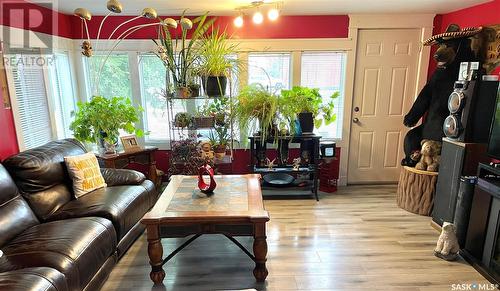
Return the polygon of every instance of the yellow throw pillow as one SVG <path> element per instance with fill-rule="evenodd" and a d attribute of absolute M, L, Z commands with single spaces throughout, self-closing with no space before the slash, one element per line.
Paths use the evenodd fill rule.
<path fill-rule="evenodd" d="M 94 190 L 99 188 L 106 187 L 106 184 L 100 170 L 99 164 L 97 159 L 93 153 L 87 153 L 82 155 L 64 157 L 65 162 L 69 173 L 69 175 L 73 182 L 73 189 L 75 197 L 78 198 Z"/>

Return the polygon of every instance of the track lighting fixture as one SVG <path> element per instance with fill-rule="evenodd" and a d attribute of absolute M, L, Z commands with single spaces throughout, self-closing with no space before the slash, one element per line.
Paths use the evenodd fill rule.
<path fill-rule="evenodd" d="M 253 23 L 258 24 L 262 24 L 264 20 L 264 17 L 261 11 L 261 8 L 272 5 L 271 9 L 267 10 L 267 18 L 271 21 L 275 21 L 279 18 L 281 9 L 283 4 L 282 1 L 275 2 L 259 1 L 254 1 L 249 4 L 250 5 L 242 6 L 235 9 L 238 11 L 238 15 L 233 22 L 236 27 L 242 27 L 244 23 L 243 16 L 243 11 L 250 10 L 254 10 L 252 18 Z"/>

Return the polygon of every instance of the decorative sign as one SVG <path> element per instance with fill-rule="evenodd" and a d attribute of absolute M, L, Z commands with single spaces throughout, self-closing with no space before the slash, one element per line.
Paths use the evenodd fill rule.
<path fill-rule="evenodd" d="M 212 194 L 216 187 L 216 183 L 214 177 L 214 172 L 213 168 L 208 165 L 205 165 L 199 168 L 198 181 L 198 186 L 201 192 L 207 194 Z M 205 174 L 209 174 L 210 180 L 209 184 L 206 184 L 203 178 L 204 173 Z"/>
<path fill-rule="evenodd" d="M 3 105 L 4 109 L 10 109 L 11 105 L 9 95 L 8 87 L 5 69 L 5 68 L 3 64 L 4 57 L 3 59 L 3 55 L 0 51 L 0 63 L 1 61 L 0 68 L 0 85 L 1 93 L 3 101 Z"/>

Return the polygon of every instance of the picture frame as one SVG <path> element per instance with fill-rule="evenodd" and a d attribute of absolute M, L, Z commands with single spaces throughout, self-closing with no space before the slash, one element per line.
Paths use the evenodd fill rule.
<path fill-rule="evenodd" d="M 128 136 L 124 136 L 120 137 L 120 139 L 124 149 L 124 151 L 136 151 L 141 149 L 141 147 L 138 142 L 136 135 L 130 135 Z"/>

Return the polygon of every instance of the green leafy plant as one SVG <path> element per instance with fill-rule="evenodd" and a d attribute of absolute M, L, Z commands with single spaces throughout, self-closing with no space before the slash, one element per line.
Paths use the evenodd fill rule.
<path fill-rule="evenodd" d="M 246 132 L 257 129 L 259 130 L 263 143 L 268 137 L 273 135 L 272 130 L 275 124 L 276 119 L 279 106 L 279 98 L 265 89 L 261 84 L 252 84 L 242 88 L 237 98 L 238 102 L 235 107 L 236 119 L 238 120 L 241 131 Z"/>
<path fill-rule="evenodd" d="M 121 130 L 131 134 L 134 133 L 138 136 L 143 136 L 144 134 L 142 130 L 136 128 L 135 124 L 139 121 L 139 116 L 144 109 L 134 107 L 129 99 L 124 97 L 117 97 L 107 98 L 100 96 L 95 96 L 88 102 L 79 102 L 77 111 L 72 113 L 76 119 L 71 123 L 70 128 L 74 133 L 75 138 L 83 142 L 97 143 L 100 139 L 104 139 L 107 143 L 114 144 L 117 140 Z"/>
<path fill-rule="evenodd" d="M 208 12 L 192 20 L 187 18 L 184 11 L 179 21 L 180 25 L 180 37 L 176 28 L 171 32 L 172 27 L 168 25 L 161 25 L 158 32 L 158 39 L 153 39 L 157 47 L 156 55 L 161 59 L 165 66 L 169 71 L 173 79 L 175 88 L 187 87 L 192 80 L 193 76 L 192 70 L 198 58 L 197 51 L 195 44 L 207 31 L 214 22 L 216 18 L 207 19 Z M 189 40 L 187 38 L 188 30 L 194 29 Z M 160 19 L 166 23 L 170 19 Z"/>
<path fill-rule="evenodd" d="M 282 115 L 292 123 L 297 119 L 297 114 L 304 112 L 311 112 L 315 119 L 315 127 L 319 128 L 324 122 L 327 126 L 336 120 L 336 115 L 334 112 L 334 99 L 339 96 L 339 92 L 337 91 L 332 94 L 329 101 L 325 104 L 318 88 L 311 88 L 298 86 L 294 86 L 291 90 L 281 90 L 280 107 L 280 111 Z"/>
<path fill-rule="evenodd" d="M 175 126 L 182 128 L 185 128 L 190 126 L 191 124 L 191 115 L 186 112 L 180 112 L 175 115 L 174 120 Z"/>
<path fill-rule="evenodd" d="M 211 32 L 202 36 L 197 52 L 199 56 L 199 64 L 196 70 L 199 75 L 204 76 L 229 76 L 231 72 L 234 68 L 238 69 L 240 67 L 240 63 L 238 59 L 234 59 L 229 57 L 237 52 L 238 45 L 229 43 L 228 41 L 230 37 L 225 30 L 221 31 L 217 28 L 213 28 Z"/>

